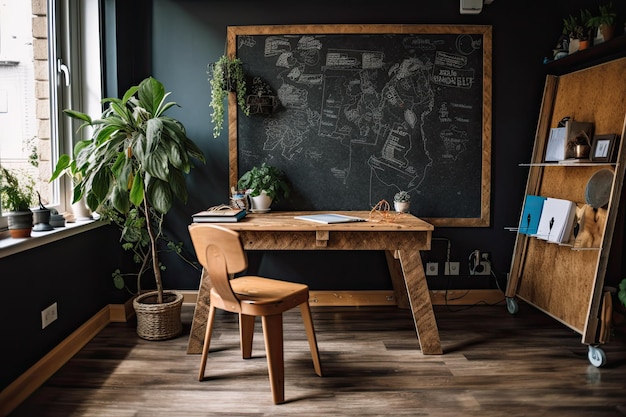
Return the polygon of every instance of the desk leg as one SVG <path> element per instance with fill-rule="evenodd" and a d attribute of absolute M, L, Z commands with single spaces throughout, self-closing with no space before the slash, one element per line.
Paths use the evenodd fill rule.
<path fill-rule="evenodd" d="M 188 343 L 187 354 L 200 354 L 202 351 L 208 316 L 210 296 L 210 292 L 212 285 L 209 277 L 205 270 L 203 270 L 195 308 Z"/>
<path fill-rule="evenodd" d="M 423 354 L 441 354 L 443 353 L 428 287 L 421 260 L 419 251 L 413 250 L 402 250 L 398 252 L 404 276 L 409 300 L 417 334 Z"/>
<path fill-rule="evenodd" d="M 409 309 L 410 307 L 401 265 L 397 255 L 398 251 L 393 251 L 387 250 L 385 253 L 388 267 L 394 292 L 394 295 L 398 308 Z"/>

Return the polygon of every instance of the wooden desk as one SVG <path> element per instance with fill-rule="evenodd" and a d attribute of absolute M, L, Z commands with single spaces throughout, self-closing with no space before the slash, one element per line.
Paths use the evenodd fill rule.
<path fill-rule="evenodd" d="M 402 214 L 391 223 L 373 220 L 369 220 L 370 211 L 350 211 L 341 213 L 364 218 L 369 221 L 326 225 L 293 218 L 297 215 L 314 214 L 314 212 L 272 212 L 265 214 L 250 214 L 238 223 L 219 223 L 220 225 L 239 232 L 246 250 L 385 250 L 394 290 L 399 301 L 403 294 L 408 294 L 408 304 L 412 313 L 418 337 L 423 354 L 442 354 L 440 339 L 419 250 L 429 250 L 431 243 L 432 225 L 409 214 Z M 207 321 L 209 296 L 211 285 L 209 277 L 203 273 L 201 281 L 188 344 L 188 353 L 201 353 Z"/>

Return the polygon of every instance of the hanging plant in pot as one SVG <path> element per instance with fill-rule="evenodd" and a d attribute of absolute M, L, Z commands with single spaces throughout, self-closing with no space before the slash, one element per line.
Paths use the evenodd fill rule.
<path fill-rule="evenodd" d="M 24 174 L 23 178 L 19 179 L 17 173 L 10 171 L 4 167 L 0 167 L 0 196 L 2 199 L 2 206 L 7 212 L 6 214 L 8 221 L 9 232 L 12 238 L 23 238 L 31 236 L 33 225 L 33 214 L 31 207 L 34 202 L 34 182 Z"/>
<path fill-rule="evenodd" d="M 289 186 L 285 179 L 283 171 L 273 166 L 266 164 L 264 161 L 261 166 L 255 166 L 240 177 L 237 184 L 239 190 L 245 190 L 246 194 L 251 198 L 252 212 L 266 212 L 270 210 L 270 206 L 273 201 L 277 201 L 282 197 L 288 197 L 289 193 Z"/>
<path fill-rule="evenodd" d="M 174 291 L 165 292 L 163 288 L 157 243 L 160 237 L 163 217 L 171 208 L 175 197 L 186 202 L 187 196 L 185 176 L 193 166 L 191 160 L 205 161 L 202 151 L 187 137 L 184 126 L 178 121 L 163 114 L 176 102 L 166 102 L 167 95 L 163 85 L 156 79 L 150 77 L 127 90 L 122 99 L 109 97 L 103 100 L 108 106 L 99 119 L 93 120 L 86 114 L 72 110 L 64 110 L 70 117 L 83 121 L 81 128 L 88 126 L 94 127 L 88 144 L 80 149 L 76 156 L 76 168 L 84 174 L 82 178 L 74 188 L 74 202 L 85 196 L 89 208 L 102 214 L 105 220 L 110 220 L 114 213 L 139 225 L 147 236 L 148 253 L 145 262 L 151 263 L 151 270 L 154 275 L 156 290 L 140 294 L 133 303 L 137 316 L 137 332 L 140 337 L 150 340 L 161 340 L 176 337 L 182 332 L 180 310 L 183 295 Z M 122 228 L 123 240 L 128 237 L 123 234 L 129 231 Z"/>
<path fill-rule="evenodd" d="M 213 134 L 216 139 L 220 135 L 223 125 L 225 110 L 225 102 L 229 93 L 236 94 L 237 105 L 247 117 L 250 113 L 249 107 L 246 103 L 246 92 L 247 86 L 242 61 L 237 58 L 232 58 L 222 55 L 217 62 L 209 64 L 207 71 L 211 87 L 211 100 L 209 105 L 212 109 L 211 119 L 214 124 Z"/>

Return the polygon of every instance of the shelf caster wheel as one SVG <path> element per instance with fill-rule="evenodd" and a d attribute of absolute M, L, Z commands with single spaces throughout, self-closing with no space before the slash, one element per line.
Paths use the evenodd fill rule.
<path fill-rule="evenodd" d="M 506 303 L 507 311 L 512 315 L 513 315 L 517 314 L 519 310 L 519 306 L 516 299 L 511 297 L 507 297 L 506 299 Z"/>
<path fill-rule="evenodd" d="M 595 346 L 589 345 L 588 349 L 588 358 L 590 363 L 594 366 L 598 368 L 606 364 L 606 355 L 603 349 Z"/>

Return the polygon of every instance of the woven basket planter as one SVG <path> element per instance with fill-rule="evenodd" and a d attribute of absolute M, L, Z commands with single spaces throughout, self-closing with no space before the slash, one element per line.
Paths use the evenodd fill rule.
<path fill-rule="evenodd" d="M 137 333 L 139 337 L 148 340 L 163 340 L 175 338 L 182 333 L 181 307 L 183 302 L 183 295 L 175 291 L 164 292 L 162 305 L 157 303 L 157 291 L 152 291 L 140 295 L 133 300 L 133 305 L 136 313 L 137 321 Z"/>

